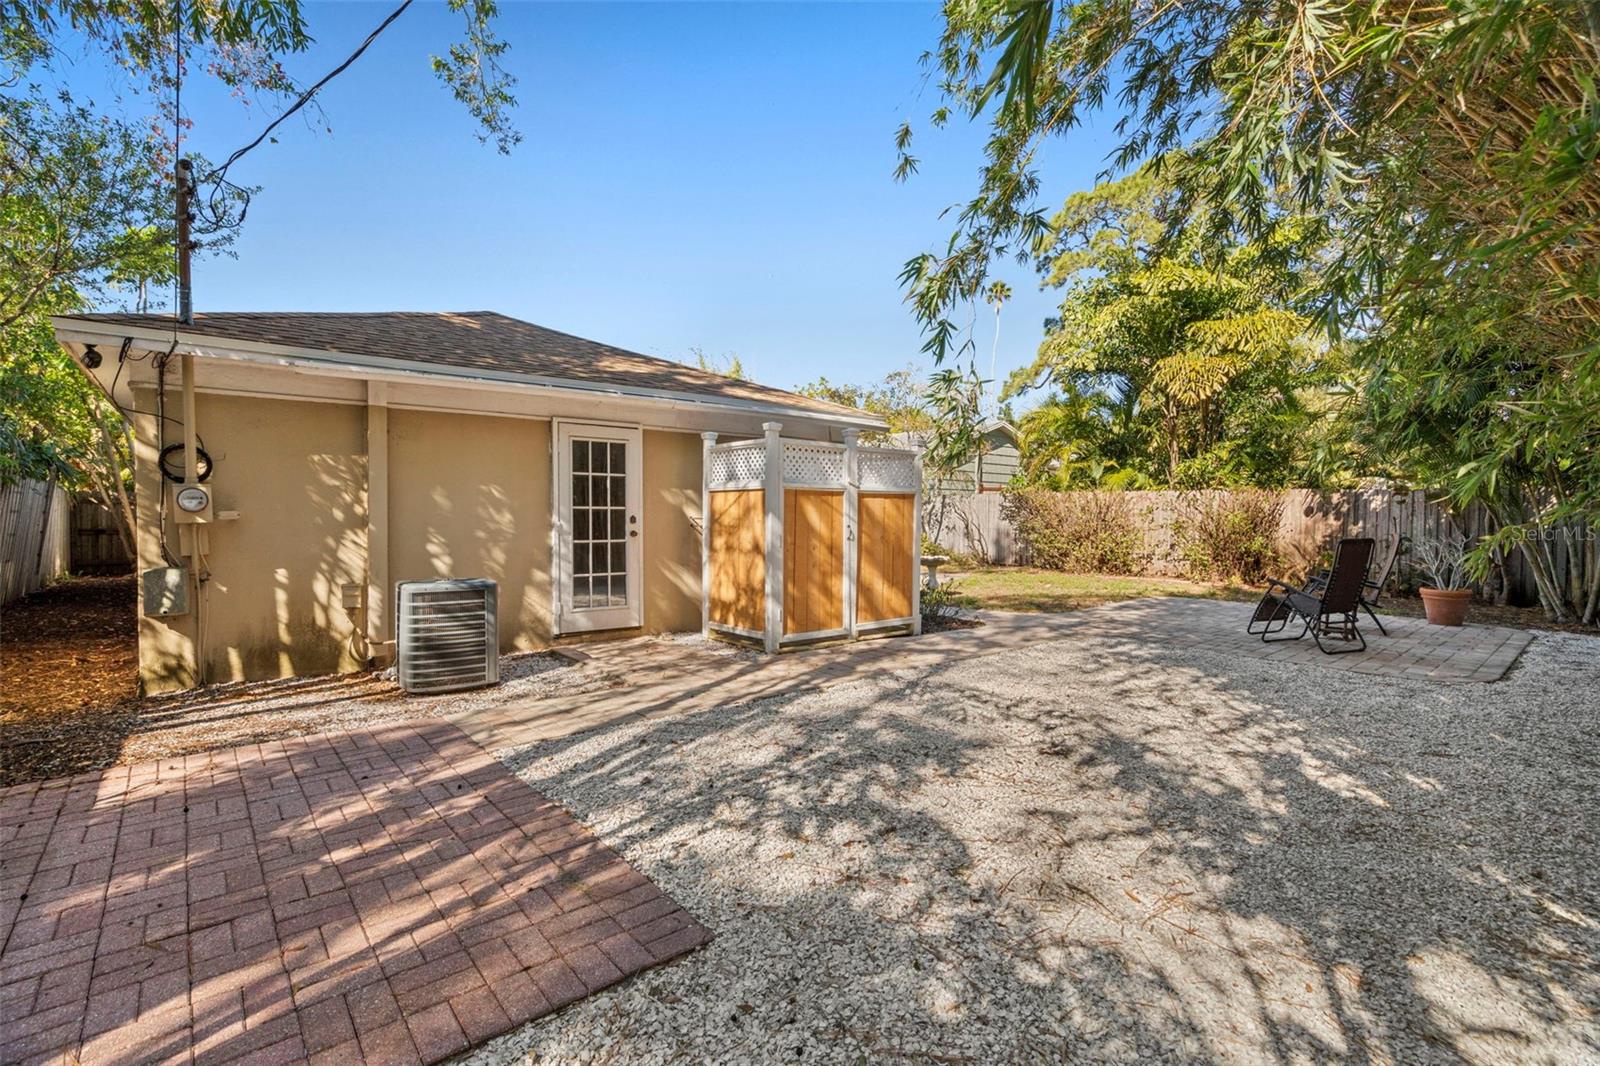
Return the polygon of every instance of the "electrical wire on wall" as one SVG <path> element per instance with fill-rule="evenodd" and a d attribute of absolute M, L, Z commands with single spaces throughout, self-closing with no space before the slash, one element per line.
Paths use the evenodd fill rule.
<path fill-rule="evenodd" d="M 158 455 L 166 450 L 166 423 L 169 419 L 165 412 L 166 390 L 165 378 L 167 365 L 176 346 L 175 338 L 172 347 L 164 354 L 155 355 L 154 365 L 157 377 L 156 414 Z M 159 549 L 168 567 L 181 567 L 181 561 L 170 550 L 167 534 L 168 514 L 168 494 L 163 480 L 159 485 L 156 513 Z"/>

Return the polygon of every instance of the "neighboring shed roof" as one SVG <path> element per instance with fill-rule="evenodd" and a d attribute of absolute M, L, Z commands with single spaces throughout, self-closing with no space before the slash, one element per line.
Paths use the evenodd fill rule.
<path fill-rule="evenodd" d="M 465 312 L 228 312 L 195 314 L 195 323 L 181 327 L 181 334 L 299 349 L 584 383 L 601 383 L 719 399 L 771 404 L 814 413 L 872 420 L 866 412 L 566 334 L 491 311 Z M 146 329 L 172 329 L 173 318 L 160 314 L 86 314 L 61 317 L 65 320 Z"/>

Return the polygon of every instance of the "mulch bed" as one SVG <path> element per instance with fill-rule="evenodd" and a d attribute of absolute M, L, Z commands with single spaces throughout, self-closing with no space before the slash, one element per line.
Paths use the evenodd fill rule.
<path fill-rule="evenodd" d="M 99 768 L 115 762 L 138 713 L 136 592 L 134 575 L 76 578 L 57 583 L 6 606 L 0 619 L 0 786 Z"/>

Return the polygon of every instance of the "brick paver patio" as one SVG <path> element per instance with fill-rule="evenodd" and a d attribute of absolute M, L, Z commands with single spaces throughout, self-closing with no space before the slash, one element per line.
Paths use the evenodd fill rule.
<path fill-rule="evenodd" d="M 432 1063 L 696 947 L 710 938 L 702 926 L 560 808 L 528 787 L 447 722 L 428 720 L 364 731 L 266 743 L 0 790 L 0 1063 Z"/>

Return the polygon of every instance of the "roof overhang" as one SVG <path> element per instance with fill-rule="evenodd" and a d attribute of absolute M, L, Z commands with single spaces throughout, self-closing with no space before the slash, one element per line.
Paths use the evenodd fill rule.
<path fill-rule="evenodd" d="M 447 365 L 239 340 L 164 328 L 88 321 L 68 315 L 50 318 L 59 344 L 70 345 L 94 344 L 108 356 L 128 338 L 139 351 L 162 352 L 292 370 L 296 372 L 382 382 L 419 382 L 463 388 L 616 398 L 677 409 L 694 407 L 732 414 L 795 418 L 834 426 L 878 430 L 886 428 L 886 421 L 867 413 L 831 412 L 802 406 L 674 390 L 648 388 L 603 381 L 584 381 Z"/>

